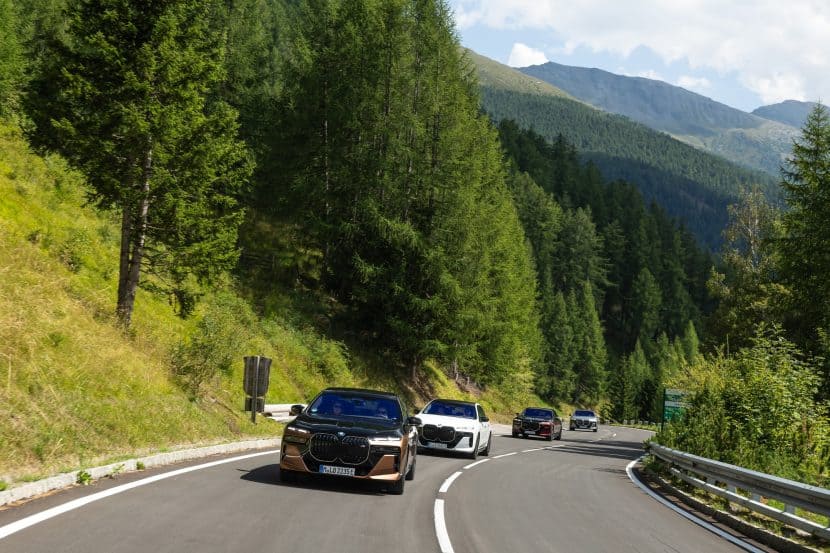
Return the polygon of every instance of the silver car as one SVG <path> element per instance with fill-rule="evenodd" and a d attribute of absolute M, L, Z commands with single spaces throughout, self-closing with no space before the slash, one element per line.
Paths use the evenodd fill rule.
<path fill-rule="evenodd" d="M 595 412 L 590 410 L 577 410 L 571 415 L 570 419 L 569 428 L 571 431 L 579 429 L 598 431 L 598 418 Z"/>

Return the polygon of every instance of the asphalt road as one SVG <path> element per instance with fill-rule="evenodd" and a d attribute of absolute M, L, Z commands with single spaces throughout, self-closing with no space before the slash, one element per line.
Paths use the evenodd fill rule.
<path fill-rule="evenodd" d="M 447 456 L 419 455 L 414 481 L 407 482 L 404 496 L 392 496 L 365 484 L 333 478 L 290 484 L 279 483 L 276 451 L 185 472 L 93 501 L 0 538 L 0 553 L 143 553 L 150 552 L 317 553 L 444 552 L 467 553 L 578 552 L 732 552 L 740 549 L 669 510 L 635 486 L 626 475 L 625 466 L 641 455 L 645 431 L 601 426 L 599 433 L 564 431 L 562 440 L 551 442 L 498 435 L 489 458 L 480 457 L 479 462 Z M 144 482 L 149 477 L 183 469 L 179 467 L 136 473 L 61 492 L 0 511 L 0 534 L 47 511 Z"/>

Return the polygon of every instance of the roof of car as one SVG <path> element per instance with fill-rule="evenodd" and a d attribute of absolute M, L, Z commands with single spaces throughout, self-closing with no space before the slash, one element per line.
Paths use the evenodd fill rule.
<path fill-rule="evenodd" d="M 327 392 L 348 393 L 365 394 L 369 394 L 388 397 L 391 398 L 397 398 L 398 396 L 394 393 L 385 391 L 375 390 L 360 388 L 338 387 L 329 387 L 322 391 Z"/>
<path fill-rule="evenodd" d="M 553 411 L 553 409 L 549 407 L 527 407 L 525 408 L 526 410 L 531 409 L 538 410 Z"/>

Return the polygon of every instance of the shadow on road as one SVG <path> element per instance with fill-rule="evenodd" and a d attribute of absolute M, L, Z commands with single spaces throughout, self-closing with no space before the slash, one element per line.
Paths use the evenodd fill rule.
<path fill-rule="evenodd" d="M 279 464 L 273 463 L 246 471 L 242 469 L 237 469 L 244 473 L 240 478 L 246 481 L 289 488 L 299 488 L 346 494 L 369 495 L 383 495 L 384 486 L 377 482 L 373 482 L 333 476 L 311 475 L 299 475 L 299 480 L 295 483 L 287 483 L 279 481 Z"/>
<path fill-rule="evenodd" d="M 562 445 L 548 451 L 555 454 L 568 453 L 608 458 L 623 459 L 633 460 L 643 455 L 644 450 L 641 444 L 629 442 L 617 441 L 611 441 L 591 442 L 589 443 L 563 440 Z"/>

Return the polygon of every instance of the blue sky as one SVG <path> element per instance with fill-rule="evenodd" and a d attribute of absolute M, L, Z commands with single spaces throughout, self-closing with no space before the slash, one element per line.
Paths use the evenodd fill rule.
<path fill-rule="evenodd" d="M 744 111 L 789 99 L 825 102 L 830 90 L 830 1 L 825 0 L 590 0 L 449 0 L 463 45 L 485 56 L 517 68 L 552 61 L 567 65 L 600 68 L 614 73 L 658 79 L 680 86 Z"/>

